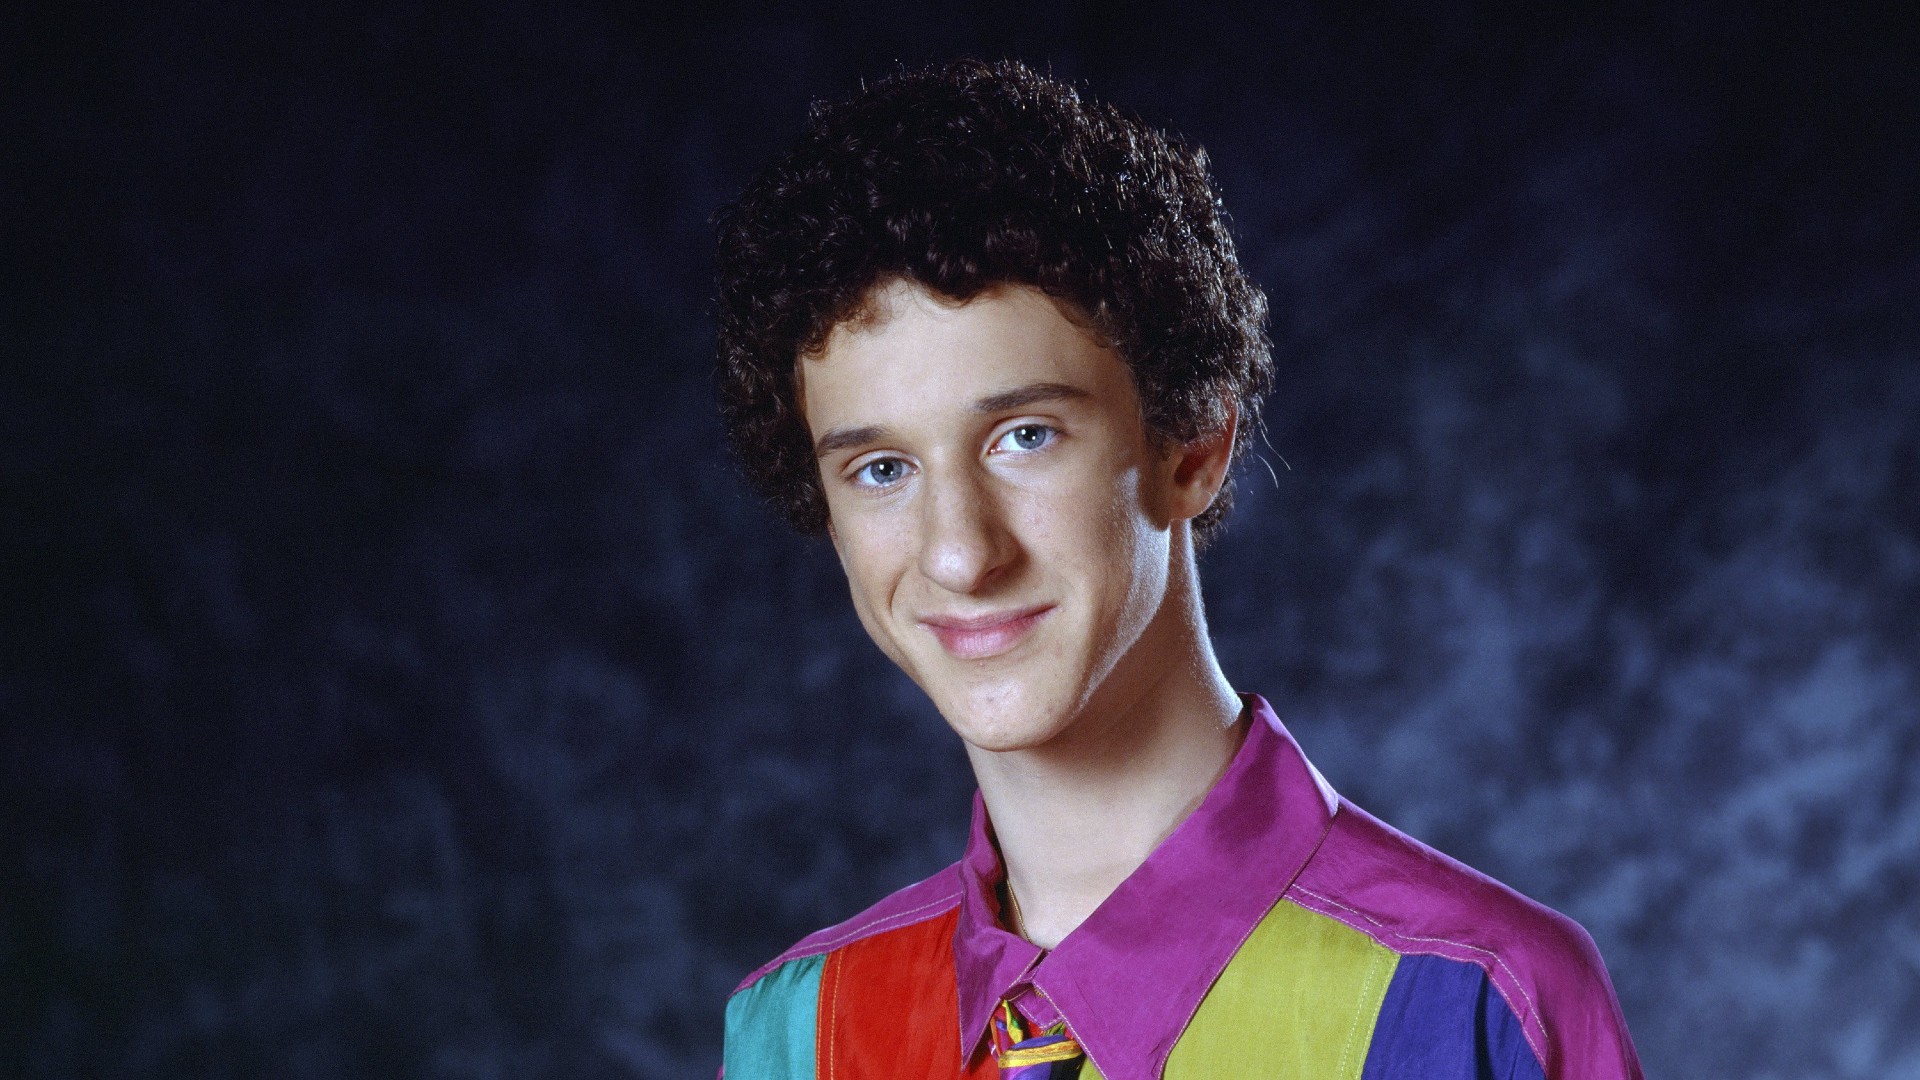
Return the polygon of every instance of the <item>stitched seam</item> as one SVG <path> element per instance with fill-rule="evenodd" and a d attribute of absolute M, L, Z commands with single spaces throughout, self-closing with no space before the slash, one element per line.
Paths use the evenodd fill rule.
<path fill-rule="evenodd" d="M 1371 989 L 1377 979 L 1379 967 L 1378 956 L 1373 963 L 1369 964 L 1365 981 L 1361 989 L 1360 999 L 1354 1011 L 1347 1039 L 1344 1046 L 1338 1074 L 1344 1079 L 1349 1075 L 1348 1068 L 1358 1031 L 1359 1021 L 1363 1015 L 1365 1002 L 1371 999 Z"/>
<path fill-rule="evenodd" d="M 823 966 L 822 998 L 823 1020 L 817 1027 L 815 1075 L 819 1075 L 821 1062 L 825 1061 L 828 1077 L 833 1076 L 834 1066 L 832 1050 L 834 1028 L 837 1015 L 838 957 L 829 956 Z"/>
<path fill-rule="evenodd" d="M 1186 1018 L 1176 1030 L 1172 1042 L 1168 1045 L 1166 1055 L 1160 1057 L 1155 1077 L 1161 1076 L 1172 1051 L 1193 1021 L 1214 986 L 1278 903 L 1284 901 L 1288 890 L 1295 887 L 1298 874 L 1311 860 L 1330 833 L 1333 823 L 1331 814 L 1329 820 L 1306 859 L 1302 861 L 1293 878 L 1281 889 L 1279 897 L 1252 922 L 1218 968 L 1210 974 L 1205 989 L 1194 1002 Z"/>
<path fill-rule="evenodd" d="M 829 953 L 841 945 L 882 928 L 897 930 L 897 926 L 884 926 L 888 923 L 918 915 L 930 907 L 938 907 L 950 899 L 961 899 L 958 891 L 915 907 L 909 907 L 904 911 L 897 911 L 888 917 L 865 922 L 834 938 L 802 947 L 798 944 L 782 953 L 745 978 L 728 997 L 745 990 L 780 969 L 781 965 Z M 911 922 L 924 922 L 934 916 L 928 915 L 923 919 L 915 919 Z"/>
<path fill-rule="evenodd" d="M 1359 1001 L 1354 1011 L 1338 1068 L 1337 1075 L 1344 1080 L 1350 1075 L 1348 1069 L 1355 1040 L 1357 1036 L 1359 1021 L 1364 1011 L 1364 1003 L 1371 998 L 1371 989 L 1377 978 L 1380 966 L 1378 957 L 1368 966 L 1366 978 L 1362 986 Z"/>
<path fill-rule="evenodd" d="M 1522 1053 L 1520 1045 L 1514 1045 L 1511 1050 L 1507 1064 L 1506 1076 L 1511 1077 L 1518 1076 L 1520 1072 L 1518 1066 Z M 1540 1067 L 1543 1073 L 1546 1067 L 1544 1062 L 1540 1062 Z M 1532 1052 L 1530 1044 L 1527 1051 Z"/>
<path fill-rule="evenodd" d="M 1446 938 L 1410 935 L 1391 930 L 1378 920 L 1363 912 L 1316 893 L 1302 886 L 1295 885 L 1299 891 L 1332 906 L 1349 912 L 1380 928 L 1383 932 L 1403 940 L 1446 944 L 1490 956 L 1514 982 L 1528 1005 L 1529 1015 L 1537 1015 L 1537 1009 L 1518 977 L 1499 955 L 1491 950 Z"/>
<path fill-rule="evenodd" d="M 1531 1045 L 1533 1036 L 1527 1030 L 1526 1019 L 1533 1019 L 1538 1027 L 1542 1045 L 1533 1048 L 1544 1062 L 1548 1055 L 1549 1037 L 1537 1008 L 1524 984 L 1500 956 L 1491 950 L 1446 938 L 1409 935 L 1392 930 L 1370 915 L 1314 892 L 1308 888 L 1295 884 L 1295 889 L 1328 905 L 1350 913 L 1378 928 L 1383 933 L 1405 941 L 1445 944 L 1491 957 L 1507 975 L 1527 1004 L 1527 1016 L 1522 1019 L 1522 1029 Z"/>
<path fill-rule="evenodd" d="M 788 962 L 828 953 L 843 944 L 882 929 L 893 929 L 899 927 L 885 925 L 906 919 L 908 923 L 922 921 L 934 915 L 927 915 L 915 920 L 911 917 L 958 899 L 962 894 L 956 891 L 940 899 L 860 925 L 834 938 L 810 944 L 803 948 L 797 947 L 779 956 L 748 977 L 734 992 L 743 991 Z"/>
<path fill-rule="evenodd" d="M 1069 1033 L 1080 1046 L 1088 1061 L 1092 1063 L 1103 1078 L 1112 1075 L 1099 1065 L 1090 1048 L 1079 1036 L 1067 1014 L 1044 988 L 1035 983 L 1033 988 L 1044 997 L 1060 1016 Z"/>
<path fill-rule="evenodd" d="M 879 929 L 887 924 L 907 919 L 911 916 L 959 898 L 962 893 L 956 892 L 935 901 L 863 924 L 835 938 L 816 943 L 805 952 L 786 958 L 796 959 L 806 955 L 813 955 L 832 950 L 840 945 Z"/>
<path fill-rule="evenodd" d="M 961 894 L 956 892 L 935 901 L 867 923 L 833 939 L 819 943 L 805 951 L 782 957 L 769 966 L 768 973 L 784 963 L 817 955 L 827 955 L 823 971 L 823 995 L 827 998 L 828 1022 L 824 1027 L 824 1036 L 816 1036 L 816 1056 L 825 1055 L 829 1080 L 834 1080 L 835 1062 L 832 1051 L 838 1013 L 839 958 L 833 951 L 840 945 L 881 928 L 884 924 L 897 921 L 957 899 Z M 816 1061 L 816 1075 L 820 1065 Z"/>

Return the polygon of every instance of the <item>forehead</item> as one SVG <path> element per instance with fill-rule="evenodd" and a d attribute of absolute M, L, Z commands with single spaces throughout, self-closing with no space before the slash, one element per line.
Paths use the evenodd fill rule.
<path fill-rule="evenodd" d="M 917 284 L 897 280 L 875 288 L 856 316 L 835 325 L 819 348 L 802 356 L 796 368 L 803 412 L 816 434 L 826 425 L 868 420 L 872 412 L 910 413 L 961 405 L 1037 382 L 1064 383 L 1094 393 L 1132 393 L 1132 376 L 1118 355 L 1072 308 L 1027 285 L 998 285 L 963 303 L 942 297 Z"/>

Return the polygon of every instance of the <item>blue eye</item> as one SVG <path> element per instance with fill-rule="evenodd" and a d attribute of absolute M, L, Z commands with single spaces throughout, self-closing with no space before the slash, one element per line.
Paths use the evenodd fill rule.
<path fill-rule="evenodd" d="M 899 458 L 881 458 L 870 462 L 854 472 L 855 482 L 872 487 L 883 487 L 893 485 L 906 475 L 907 464 Z"/>
<path fill-rule="evenodd" d="M 1056 433 L 1054 428 L 1042 424 L 1022 424 L 1007 431 L 1000 439 L 997 448 L 1012 449 L 1027 451 L 1037 450 L 1051 442 Z"/>

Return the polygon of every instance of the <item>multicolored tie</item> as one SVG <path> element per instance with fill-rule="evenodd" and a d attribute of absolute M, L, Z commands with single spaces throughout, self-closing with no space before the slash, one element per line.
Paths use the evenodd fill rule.
<path fill-rule="evenodd" d="M 1067 1080 L 1078 1073 L 1083 1051 L 1078 1043 L 1067 1033 L 1064 1021 L 1043 1033 L 1034 1035 L 1010 1003 L 1003 1001 L 996 1013 L 994 1021 L 995 1052 L 1002 1080 Z"/>

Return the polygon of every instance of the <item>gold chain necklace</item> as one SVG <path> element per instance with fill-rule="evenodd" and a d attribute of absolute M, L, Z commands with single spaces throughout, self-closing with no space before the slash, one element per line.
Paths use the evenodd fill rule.
<path fill-rule="evenodd" d="M 1030 940 L 1027 933 L 1017 897 L 1009 879 L 1003 883 L 1008 901 L 1008 907 L 1013 923 L 1014 930 L 1021 938 Z"/>

